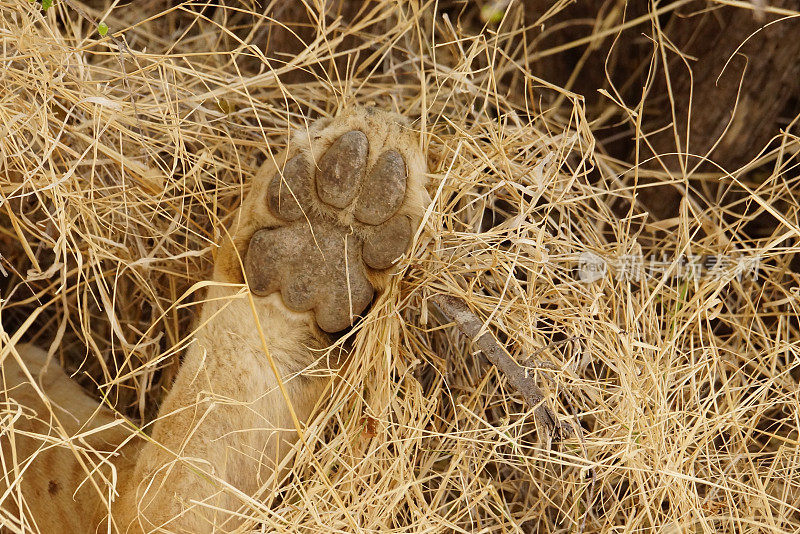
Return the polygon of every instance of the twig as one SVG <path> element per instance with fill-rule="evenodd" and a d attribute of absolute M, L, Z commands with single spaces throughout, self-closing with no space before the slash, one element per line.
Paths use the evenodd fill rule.
<path fill-rule="evenodd" d="M 461 332 L 473 340 L 491 363 L 505 376 L 507 380 L 524 398 L 528 404 L 534 407 L 534 414 L 537 421 L 546 427 L 551 436 L 557 440 L 572 434 L 572 427 L 559 421 L 546 403 L 544 394 L 531 377 L 526 369 L 518 364 L 499 343 L 488 330 L 480 335 L 483 324 L 462 299 L 449 295 L 437 295 L 431 299 L 448 319 L 456 323 Z"/>

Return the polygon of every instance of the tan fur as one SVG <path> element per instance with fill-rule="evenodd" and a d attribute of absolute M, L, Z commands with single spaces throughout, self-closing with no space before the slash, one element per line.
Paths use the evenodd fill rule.
<path fill-rule="evenodd" d="M 108 499 L 108 487 L 86 485 L 72 497 L 91 466 L 75 470 L 80 453 L 63 444 L 39 453 L 24 476 L 5 485 L 18 495 L 3 502 L 25 502 L 28 507 L 20 514 L 36 522 L 40 532 L 183 532 L 198 533 L 235 530 L 240 521 L 223 510 L 236 511 L 244 501 L 241 496 L 253 497 L 279 483 L 281 471 L 275 469 L 298 438 L 292 411 L 300 424 L 305 423 L 325 386 L 325 379 L 307 374 L 329 341 L 316 325 L 312 313 L 291 313 L 277 293 L 263 298 L 251 297 L 242 286 L 241 260 L 251 236 L 257 229 L 281 223 L 267 211 L 266 186 L 284 162 L 302 150 L 317 160 L 339 135 L 357 128 L 370 138 L 369 166 L 387 146 L 397 149 L 406 159 L 409 179 L 407 198 L 400 211 L 419 223 L 428 198 L 425 188 L 425 164 L 415 136 L 401 117 L 374 109 L 355 108 L 316 123 L 294 135 L 286 152 L 267 162 L 254 178 L 252 188 L 232 229 L 233 241 L 222 242 L 210 289 L 183 364 L 153 426 L 152 440 L 136 438 L 120 447 L 132 434 L 119 425 L 92 438 L 97 445 L 121 454 L 103 468 L 106 472 L 117 471 L 119 496 L 113 499 L 110 517 L 103 496 Z M 74 437 L 83 428 L 95 428 L 115 421 L 110 411 L 102 409 L 57 367 L 45 373 L 44 395 L 70 410 L 60 422 L 64 438 Z M 2 366 L 7 381 L 18 385 L 11 394 L 17 404 L 46 417 L 49 410 L 21 368 L 8 356 Z M 42 442 L 21 437 L 12 443 L 3 440 L 3 460 L 8 471 L 12 456 L 17 463 L 31 455 Z M 43 352 L 31 347 L 16 347 L 26 366 L 41 367 Z M 21 416 L 14 429 L 45 433 L 48 425 Z M 387 273 L 370 271 L 370 280 L 378 291 L 387 288 Z M 349 224 L 352 213 L 336 214 L 342 224 Z M 52 480 L 58 485 L 58 492 L 48 492 Z M 279 386 L 279 380 L 285 384 L 286 397 Z M 277 377 L 269 360 L 276 365 Z"/>
<path fill-rule="evenodd" d="M 3 470 L 7 475 L 0 483 L 5 521 L 16 523 L 13 518 L 21 518 L 26 532 L 54 533 L 59 532 L 81 533 L 93 531 L 93 515 L 105 506 L 109 497 L 106 481 L 112 481 L 112 474 L 130 473 L 140 442 L 131 432 L 127 424 L 86 394 L 77 383 L 71 380 L 55 362 L 45 367 L 46 353 L 39 348 L 28 345 L 11 346 L 2 364 L 3 410 L 5 417 L 0 424 L 0 436 Z M 94 450 L 108 453 L 107 457 L 98 457 Z"/>

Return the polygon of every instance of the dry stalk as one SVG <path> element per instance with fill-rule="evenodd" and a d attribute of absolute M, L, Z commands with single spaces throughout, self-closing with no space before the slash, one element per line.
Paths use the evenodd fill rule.
<path fill-rule="evenodd" d="M 199 288 L 213 265 L 222 227 L 230 227 L 254 170 L 285 147 L 290 132 L 353 102 L 407 113 L 428 157 L 433 202 L 390 298 L 380 299 L 352 335 L 352 361 L 323 400 L 283 483 L 268 481 L 263 495 L 245 498 L 240 511 L 263 531 L 343 532 L 353 527 L 382 532 L 575 532 L 670 532 L 800 532 L 800 456 L 798 442 L 800 357 L 798 119 L 790 115 L 747 165 L 697 167 L 695 154 L 681 169 L 646 161 L 658 128 L 673 136 L 676 118 L 662 66 L 678 59 L 689 70 L 697 64 L 674 47 L 664 22 L 693 8 L 697 1 L 501 2 L 502 20 L 484 23 L 476 2 L 351 1 L 320 14 L 321 2 L 173 2 L 142 0 L 126 6 L 110 0 L 56 2 L 44 15 L 35 2 L 0 0 L 0 317 L 4 340 L 21 337 L 50 351 L 91 394 L 145 425 L 173 379 L 203 296 Z M 557 366 L 560 395 L 547 399 L 497 340 L 506 331 L 525 354 L 544 346 L 535 367 Z M 760 258 L 757 278 L 725 269 L 713 276 L 689 277 L 677 260 L 690 257 Z M 656 220 L 642 209 L 641 196 L 654 183 L 691 194 L 668 219 Z M 468 317 L 460 300 L 439 304 L 460 328 L 424 328 L 418 303 L 433 293 L 468 296 Z M 558 426 L 579 412 L 581 437 L 543 448 L 530 436 L 532 413 L 544 428 Z M 728 9 L 790 18 L 794 13 L 774 2 L 719 0 L 708 3 L 711 18 Z M 13 391 L 0 390 L 0 439 L 20 439 Z M 574 276 L 584 252 L 609 259 L 609 274 L 592 283 Z M 5 506 L 19 496 L 11 489 L 0 504 L 0 529 L 30 531 L 30 520 Z M 32 458 L 0 458 L 0 474 L 13 485 Z M 559 13 L 588 4 L 604 5 L 597 17 L 562 21 Z M 642 276 L 622 278 L 613 262 L 644 259 Z M 564 66 L 564 86 L 537 75 L 551 61 Z M 605 63 L 591 53 L 619 37 L 619 50 Z M 653 53 L 630 59 L 625 42 L 648 43 Z M 106 20 L 118 44 L 97 36 L 98 20 Z M 618 79 L 624 58 L 638 61 L 628 77 Z M 96 473 L 86 471 L 87 483 L 113 491 Z M 63 440 L 96 459 L 77 435 Z M 39 436 L 48 447 L 57 433 L 54 427 Z M 586 79 L 600 79 L 589 91 L 580 89 Z M 487 357 L 499 371 L 486 373 Z M 747 70 L 740 83 L 752 89 Z"/>

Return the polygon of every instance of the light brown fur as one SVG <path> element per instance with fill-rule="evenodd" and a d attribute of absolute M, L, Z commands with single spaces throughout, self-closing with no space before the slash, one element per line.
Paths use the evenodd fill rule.
<path fill-rule="evenodd" d="M 277 292 L 262 298 L 252 296 L 243 286 L 241 262 L 254 231 L 282 223 L 269 212 L 264 198 L 269 181 L 289 158 L 304 150 L 316 160 L 337 137 L 355 128 L 365 132 L 370 142 L 368 165 L 374 163 L 384 146 L 394 148 L 404 156 L 408 170 L 408 193 L 400 211 L 418 225 L 428 198 L 424 187 L 425 164 L 414 135 L 400 116 L 361 107 L 343 112 L 334 119 L 323 119 L 294 135 L 286 152 L 267 162 L 253 179 L 252 188 L 231 231 L 232 239 L 223 241 L 213 276 L 193 338 L 177 377 L 152 426 L 152 440 L 131 431 L 131 426 L 89 397 L 54 364 L 43 373 L 41 395 L 31 384 L 44 365 L 44 352 L 29 346 L 9 347 L 2 367 L 10 399 L 25 412 L 35 411 L 39 417 L 49 418 L 50 405 L 58 404 L 68 410 L 54 426 L 61 429 L 58 442 L 42 453 L 40 438 L 3 439 L 4 466 L 21 465 L 38 450 L 26 471 L 0 488 L 15 495 L 3 501 L 23 503 L 22 510 L 5 510 L 4 514 L 28 517 L 33 532 L 183 532 L 198 533 L 235 530 L 241 521 L 225 512 L 238 510 L 246 500 L 280 483 L 279 465 L 298 438 L 297 425 L 304 425 L 325 386 L 326 379 L 308 374 L 330 340 L 317 326 L 312 312 L 296 313 L 288 310 Z M 87 439 L 92 446 L 117 454 L 103 463 L 78 449 L 81 432 L 112 425 Z M 47 434 L 50 424 L 22 415 L 14 423 L 17 437 L 22 432 Z M 369 271 L 370 281 L 378 292 L 388 287 L 388 272 Z M 343 226 L 352 223 L 352 211 L 330 212 Z M 93 464 L 99 464 L 109 483 L 102 483 L 97 473 L 84 485 Z"/>

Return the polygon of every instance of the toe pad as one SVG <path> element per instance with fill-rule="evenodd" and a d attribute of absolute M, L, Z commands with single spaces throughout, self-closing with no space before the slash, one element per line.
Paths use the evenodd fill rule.
<path fill-rule="evenodd" d="M 336 208 L 344 208 L 350 204 L 354 198 L 363 176 L 368 150 L 368 143 L 366 135 L 362 132 L 356 130 L 344 134 L 333 143 L 319 161 L 317 175 L 317 193 L 322 201 Z"/>

